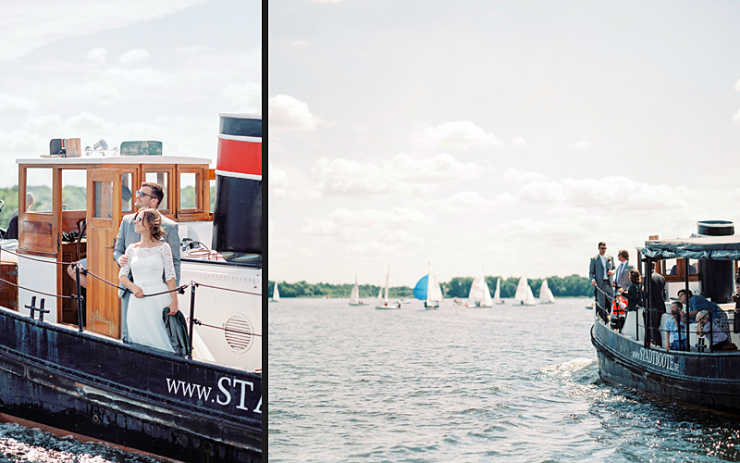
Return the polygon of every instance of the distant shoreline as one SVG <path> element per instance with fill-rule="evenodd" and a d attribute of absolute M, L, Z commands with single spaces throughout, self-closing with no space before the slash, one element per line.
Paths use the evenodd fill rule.
<path fill-rule="evenodd" d="M 298 297 L 321 298 L 325 296 L 329 298 L 349 298 L 353 283 L 309 283 L 303 280 L 295 282 L 278 281 L 279 292 L 281 297 Z M 550 289 L 555 297 L 593 297 L 593 288 L 588 278 L 576 274 L 567 276 L 552 276 L 546 277 Z M 445 298 L 467 298 L 474 277 L 455 277 L 446 282 L 441 282 L 442 291 Z M 501 298 L 513 298 L 520 277 L 512 277 L 486 276 L 485 280 L 491 294 L 495 291 L 497 280 L 501 278 Z M 369 284 L 359 284 L 359 295 L 361 299 L 377 298 L 381 286 Z M 413 287 L 406 286 L 389 287 L 389 298 L 413 298 Z M 539 294 L 539 290 L 543 279 L 529 278 L 527 280 L 535 295 Z M 268 297 L 272 296 L 275 282 L 271 280 L 268 283 Z"/>

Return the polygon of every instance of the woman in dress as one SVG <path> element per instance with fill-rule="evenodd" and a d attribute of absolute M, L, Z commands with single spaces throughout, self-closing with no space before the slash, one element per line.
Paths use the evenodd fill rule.
<path fill-rule="evenodd" d="M 162 310 L 169 305 L 169 315 L 177 314 L 178 308 L 175 274 L 172 253 L 168 243 L 161 240 L 164 234 L 161 225 L 161 216 L 156 209 L 143 209 L 138 211 L 134 219 L 135 230 L 141 237 L 139 242 L 131 244 L 125 251 L 128 261 L 119 272 L 120 283 L 130 291 L 134 297 L 130 297 L 127 314 L 128 331 L 131 342 L 174 352 L 162 319 Z M 168 290 L 173 292 L 148 297 L 144 296 Z M 130 271 L 133 276 L 133 283 L 128 277 Z"/>

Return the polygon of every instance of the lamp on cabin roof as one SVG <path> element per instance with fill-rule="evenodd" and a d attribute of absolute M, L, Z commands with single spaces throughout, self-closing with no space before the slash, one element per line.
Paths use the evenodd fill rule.
<path fill-rule="evenodd" d="M 161 141 L 143 140 L 139 140 L 135 141 L 123 141 L 120 146 L 120 155 L 156 155 L 160 156 L 163 155 L 163 144 Z"/>

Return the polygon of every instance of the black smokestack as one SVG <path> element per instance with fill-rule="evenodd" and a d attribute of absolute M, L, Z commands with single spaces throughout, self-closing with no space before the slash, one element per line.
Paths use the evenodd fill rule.
<path fill-rule="evenodd" d="M 220 252 L 251 253 L 262 254 L 262 156 L 262 119 L 258 116 L 239 114 L 221 114 L 216 173 L 216 199 L 213 224 L 213 237 L 212 248 Z"/>

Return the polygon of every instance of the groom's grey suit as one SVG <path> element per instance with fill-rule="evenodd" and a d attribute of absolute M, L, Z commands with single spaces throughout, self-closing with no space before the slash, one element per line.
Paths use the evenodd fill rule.
<path fill-rule="evenodd" d="M 125 253 L 126 248 L 130 245 L 140 240 L 140 234 L 134 231 L 134 218 L 136 214 L 132 213 L 123 217 L 119 230 L 114 249 L 114 259 L 118 264 L 120 259 Z M 176 284 L 179 285 L 180 277 L 180 242 L 177 223 L 162 215 L 162 228 L 166 234 L 164 239 L 168 242 L 172 252 L 176 276 Z M 128 337 L 128 329 L 126 321 L 127 310 L 130 293 L 128 290 L 119 290 L 119 295 L 121 298 L 121 315 L 122 337 L 125 341 Z M 133 282 L 133 277 L 129 273 L 129 277 Z"/>

